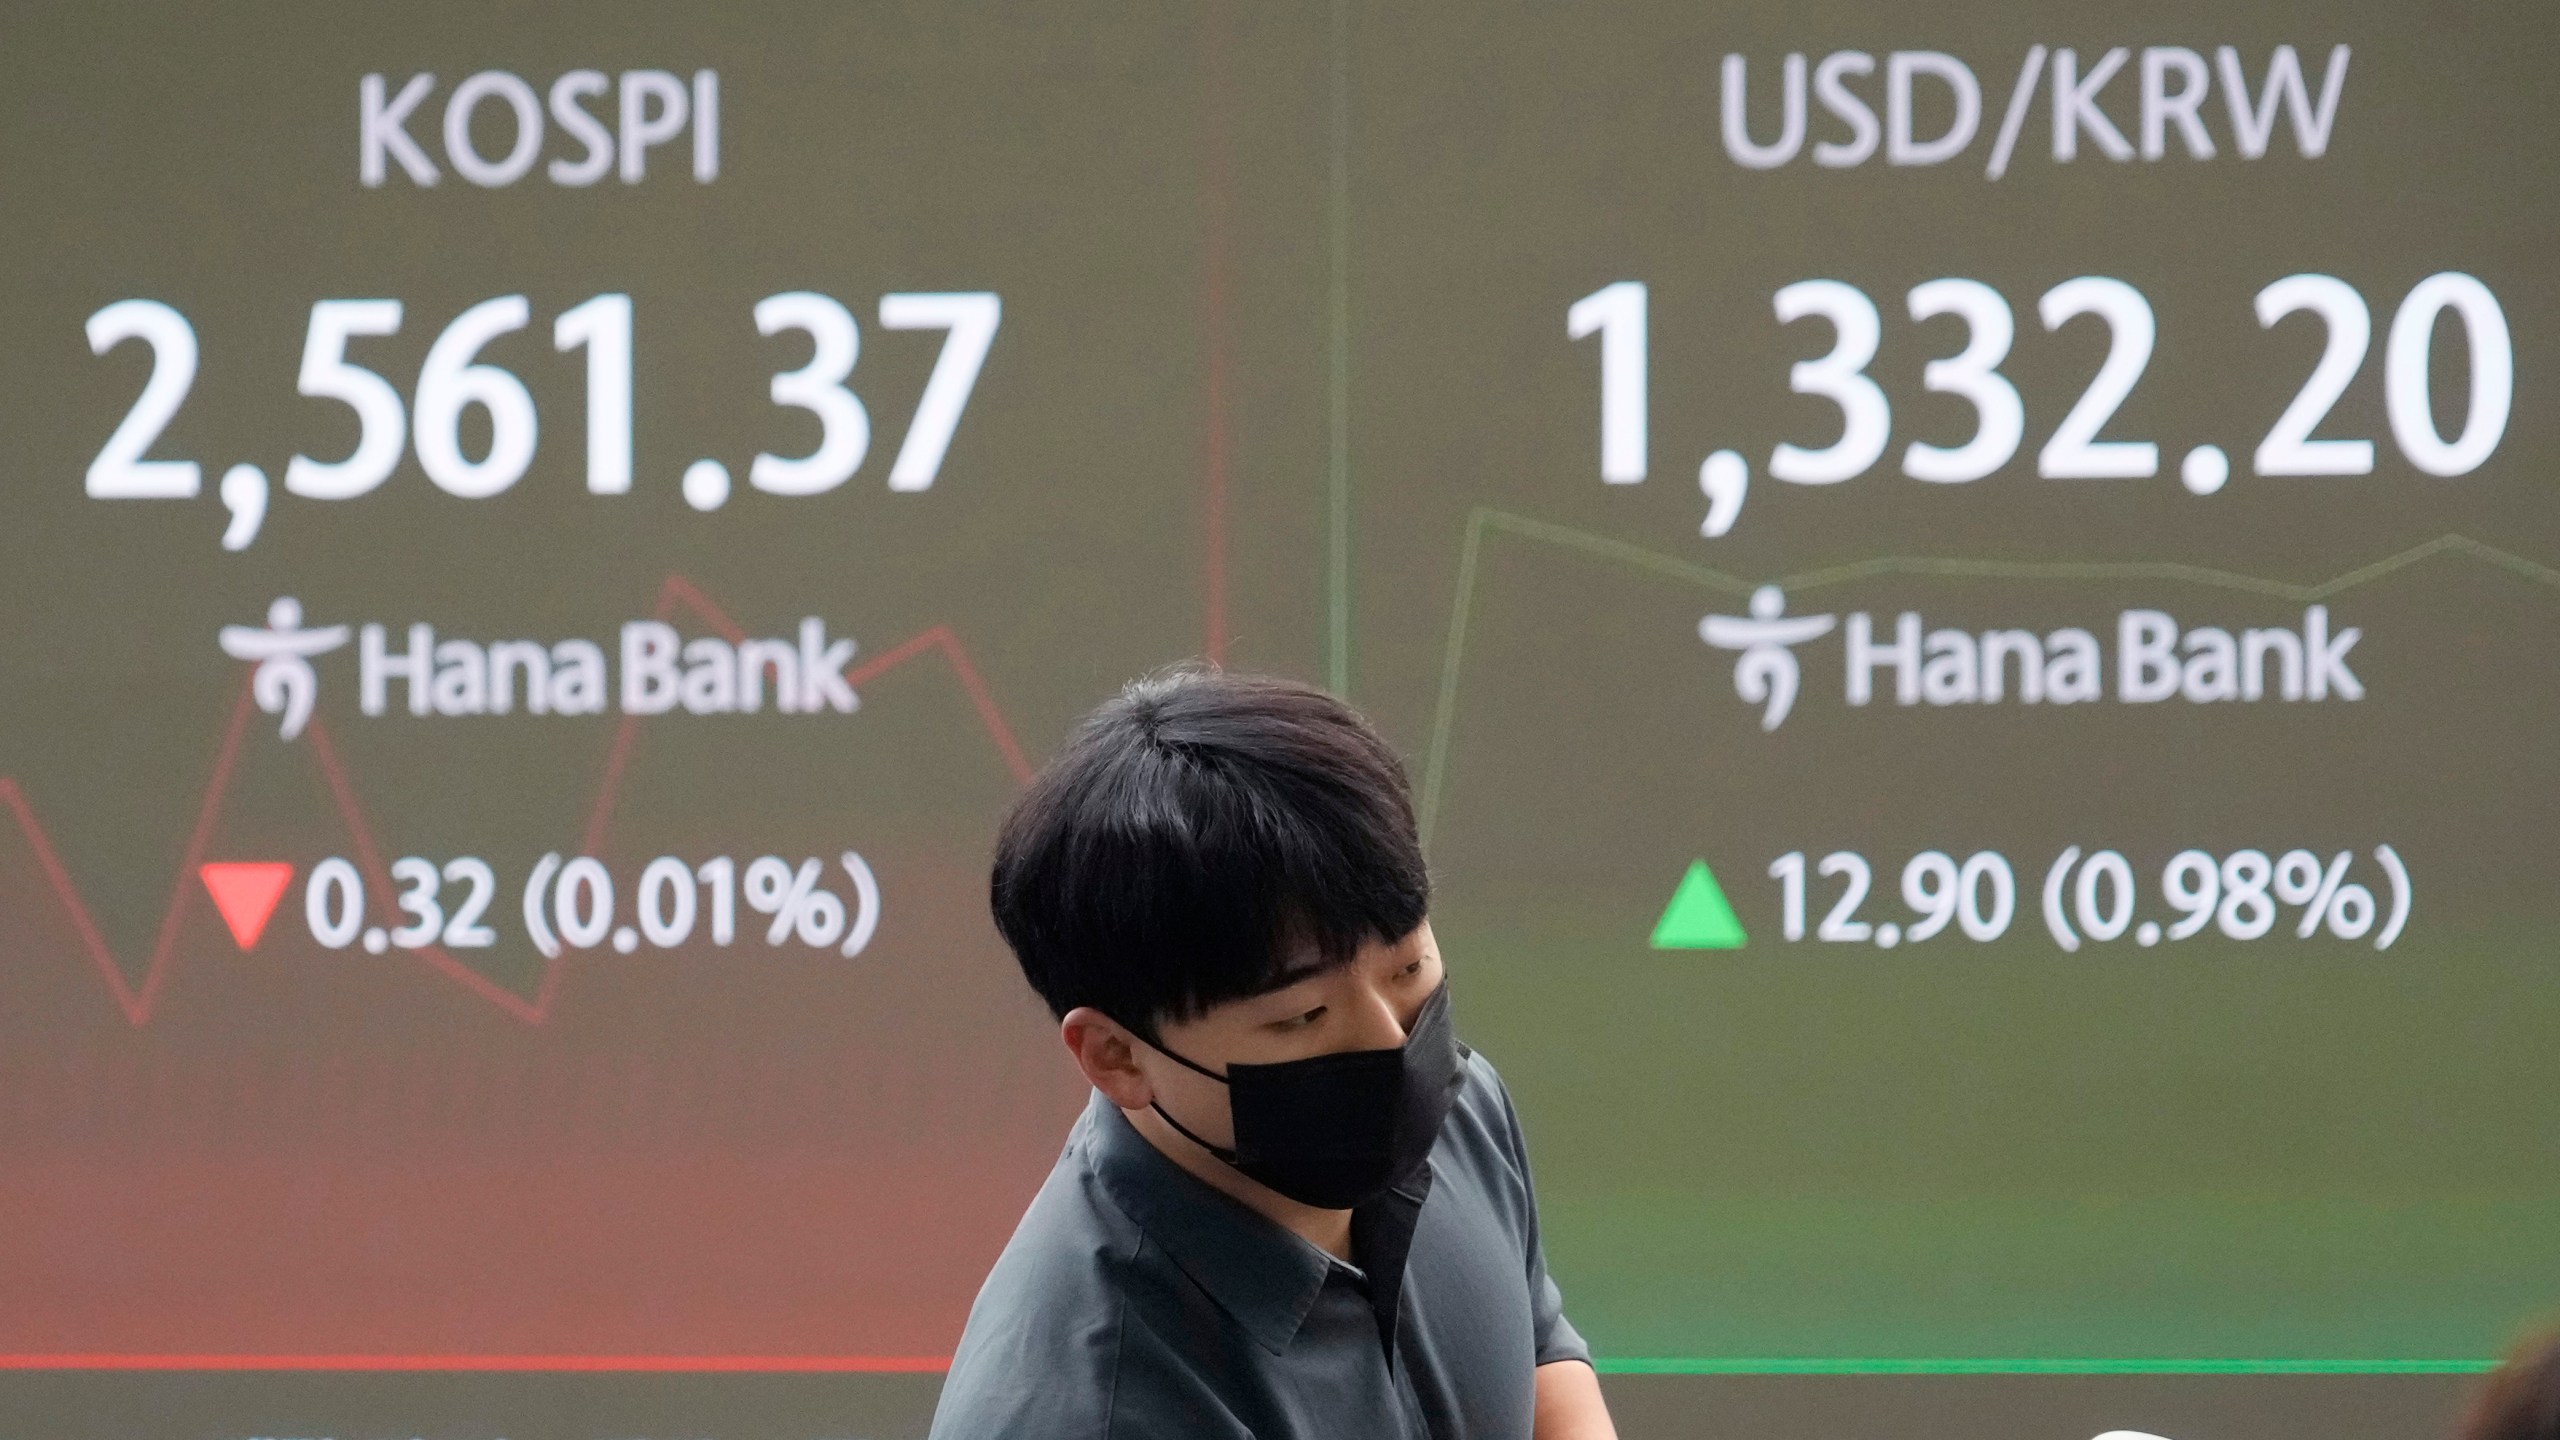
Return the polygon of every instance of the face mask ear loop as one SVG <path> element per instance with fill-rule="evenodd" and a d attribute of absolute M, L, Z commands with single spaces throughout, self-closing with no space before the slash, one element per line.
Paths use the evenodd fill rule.
<path fill-rule="evenodd" d="M 1185 1138 L 1225 1163 L 1232 1165 L 1236 1163 L 1237 1151 L 1208 1142 L 1166 1112 L 1159 1103 L 1151 1099 L 1148 1107 Z M 1230 1084 L 1228 1077 L 1208 1069 L 1164 1046 L 1155 1037 L 1142 1037 L 1149 1046 L 1186 1067 L 1222 1084 Z"/>
<path fill-rule="evenodd" d="M 1213 1144 L 1191 1131 L 1176 1120 L 1157 1103 L 1151 1100 L 1149 1108 L 1184 1137 L 1223 1162 L 1232 1166 L 1237 1161 L 1237 1151 Z"/>
<path fill-rule="evenodd" d="M 1187 1068 L 1223 1084 L 1230 1083 L 1228 1077 L 1198 1064 L 1162 1045 L 1158 1040 L 1150 1039 L 1146 1042 L 1153 1048 Z"/>

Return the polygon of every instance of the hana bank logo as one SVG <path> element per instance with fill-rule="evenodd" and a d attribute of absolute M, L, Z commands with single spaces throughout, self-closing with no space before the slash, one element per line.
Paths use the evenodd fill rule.
<path fill-rule="evenodd" d="M 1711 647 L 1739 651 L 1733 680 L 1739 698 L 1763 706 L 1761 729 L 1775 731 L 1789 714 L 1800 687 L 1799 663 L 1791 647 L 1827 634 L 1837 622 L 1833 615 L 1786 617 L 1784 595 L 1777 585 L 1761 585 L 1750 596 L 1748 617 L 1708 615 L 1699 622 L 1699 635 Z"/>
<path fill-rule="evenodd" d="M 1896 707 L 2012 705 L 2042 708 L 2092 704 L 2359 702 L 2367 691 L 2350 658 L 2363 637 L 2361 627 L 2338 625 L 2324 603 L 2304 606 L 2298 625 L 2186 625 L 2163 609 L 2123 609 L 2112 627 L 2067 624 L 2050 630 L 2018 625 L 1980 629 L 1930 625 L 1914 610 L 1883 618 L 1868 612 L 1788 616 L 1780 587 L 1764 584 L 1751 593 L 1747 616 L 1708 614 L 1696 629 L 1707 646 L 1736 653 L 1732 682 L 1738 698 L 1761 708 L 1760 729 L 1772 733 L 1784 723 L 1799 697 L 1803 677 L 1796 648 L 1839 630 L 1843 665 L 1841 702 L 1853 711 L 1877 704 L 1887 683 Z"/>
<path fill-rule="evenodd" d="M 368 718 L 388 713 L 393 681 L 404 682 L 409 715 L 597 715 L 613 708 L 633 715 L 755 713 L 768 708 L 786 714 L 853 713 L 860 700 L 846 674 L 858 647 L 851 638 L 830 638 L 820 617 L 805 617 L 794 636 L 738 639 L 685 635 L 663 620 L 634 620 L 621 625 L 612 665 L 606 644 L 575 637 L 555 641 L 440 639 L 431 625 L 412 622 L 396 650 L 384 624 L 305 626 L 303 607 L 292 597 L 280 597 L 269 605 L 265 626 L 223 625 L 217 636 L 222 653 L 254 664 L 251 694 L 264 713 L 280 716 L 279 735 L 288 742 L 302 733 L 314 710 L 320 681 L 312 660 L 358 640 L 359 710 Z"/>
<path fill-rule="evenodd" d="M 310 658 L 344 646 L 350 633 L 346 624 L 305 630 L 301 605 L 294 597 L 279 597 L 270 604 L 265 628 L 226 624 L 218 634 L 221 650 L 235 658 L 255 662 L 251 692 L 263 712 L 281 716 L 280 736 L 289 742 L 301 733 L 316 701 L 318 681 Z"/>

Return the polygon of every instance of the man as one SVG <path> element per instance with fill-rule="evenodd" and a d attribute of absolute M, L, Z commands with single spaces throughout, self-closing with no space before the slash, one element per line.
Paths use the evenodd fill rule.
<path fill-rule="evenodd" d="M 932 1427 L 933 1440 L 1241 1440 L 1615 1440 L 1595 1375 L 1544 1266 L 1528 1164 L 1515 1111 L 1491 1064 L 1456 1041 L 1409 794 L 1400 762 L 1359 715 L 1321 692 L 1289 682 L 1186 669 L 1137 682 L 1089 717 L 1018 802 L 1001 830 L 991 883 L 995 920 L 1095 1093 L 973 1306 Z"/>

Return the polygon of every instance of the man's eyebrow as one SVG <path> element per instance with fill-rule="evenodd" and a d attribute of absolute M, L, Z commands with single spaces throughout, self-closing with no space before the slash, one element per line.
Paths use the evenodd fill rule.
<path fill-rule="evenodd" d="M 1284 966 L 1272 976 L 1265 993 L 1277 991 L 1337 968 L 1335 964 L 1320 958 L 1309 960 L 1300 960 Z"/>

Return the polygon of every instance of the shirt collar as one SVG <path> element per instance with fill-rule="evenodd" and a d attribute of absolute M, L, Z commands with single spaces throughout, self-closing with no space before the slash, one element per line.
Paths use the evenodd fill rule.
<path fill-rule="evenodd" d="M 1091 1139 L 1088 1164 L 1111 1198 L 1174 1262 L 1265 1349 L 1275 1355 L 1286 1353 L 1337 1259 L 1182 1168 L 1155 1148 L 1106 1097 L 1096 1090 L 1087 1102 Z M 1430 1186 L 1427 1170 L 1405 1185 L 1416 1205 Z"/>

